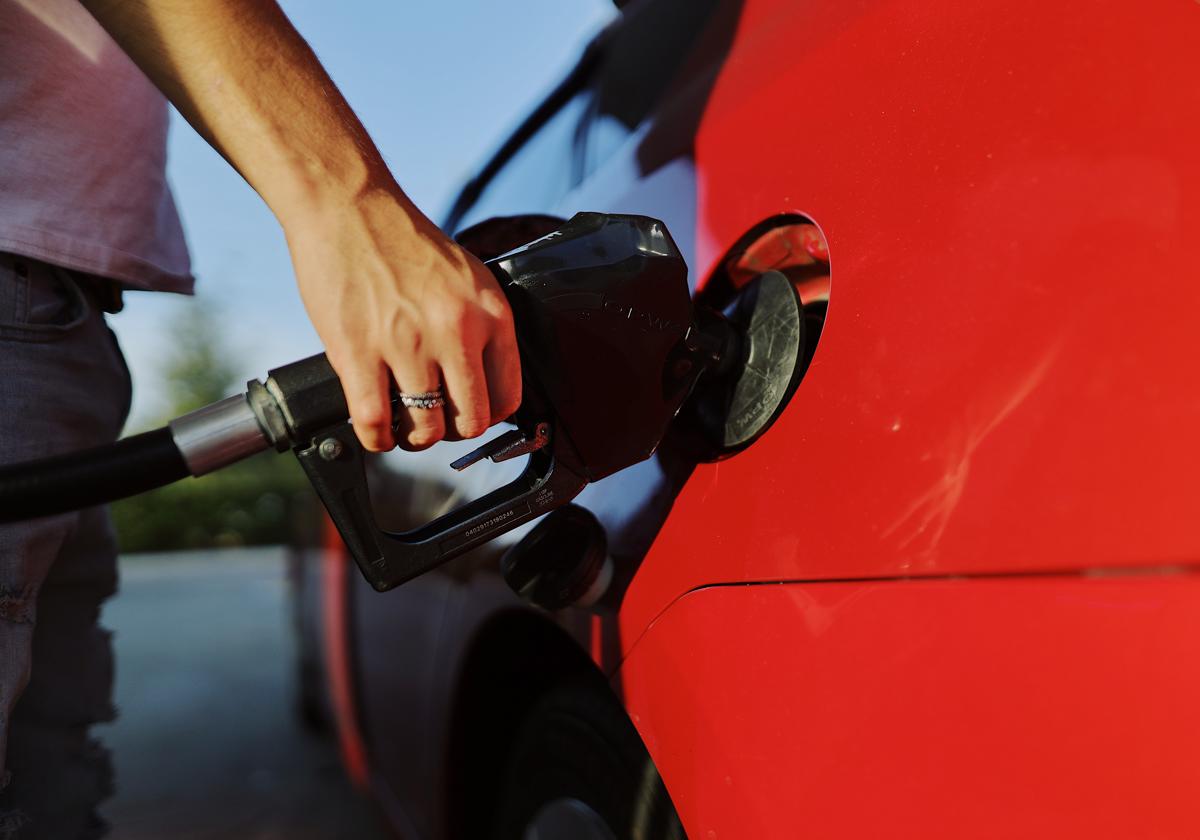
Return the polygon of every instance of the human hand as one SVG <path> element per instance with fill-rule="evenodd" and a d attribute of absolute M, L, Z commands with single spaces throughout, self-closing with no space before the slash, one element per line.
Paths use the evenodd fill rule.
<path fill-rule="evenodd" d="M 521 394 L 521 371 L 511 313 L 506 299 L 488 268 L 447 238 L 396 189 L 374 189 L 341 206 L 319 207 L 284 224 L 299 287 L 311 321 L 324 343 L 329 360 L 341 379 L 356 434 L 367 450 L 386 451 L 396 445 L 415 451 L 441 440 L 476 437 L 517 410 Z M 394 428 L 388 388 L 393 380 L 402 393 L 433 392 L 444 386 L 446 409 L 398 408 Z"/>
<path fill-rule="evenodd" d="M 85 6 L 196 129 L 229 161 L 266 202 L 284 228 L 306 309 L 342 382 L 355 431 L 367 449 L 424 448 L 444 437 L 473 437 L 517 409 L 521 391 L 519 358 L 507 302 L 487 268 L 440 232 L 402 193 L 363 126 L 277 3 L 224 0 L 202 3 L 112 0 L 83 0 Z M 405 393 L 445 390 L 447 408 L 399 410 L 393 431 L 389 389 L 392 380 Z"/>

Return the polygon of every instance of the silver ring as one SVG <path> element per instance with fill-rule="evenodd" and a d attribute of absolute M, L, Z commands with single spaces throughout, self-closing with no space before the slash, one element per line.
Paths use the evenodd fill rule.
<path fill-rule="evenodd" d="M 429 409 L 439 408 L 446 405 L 443 392 L 439 389 L 434 391 L 409 394 L 403 393 L 397 394 L 401 402 L 406 408 Z"/>

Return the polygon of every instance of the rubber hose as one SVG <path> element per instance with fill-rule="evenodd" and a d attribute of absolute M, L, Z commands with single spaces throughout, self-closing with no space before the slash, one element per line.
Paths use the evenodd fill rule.
<path fill-rule="evenodd" d="M 187 465 L 175 444 L 170 430 L 165 427 L 124 439 L 108 445 L 34 461 L 0 467 L 0 522 L 11 522 L 86 508 L 134 495 L 168 484 L 190 475 Z"/>

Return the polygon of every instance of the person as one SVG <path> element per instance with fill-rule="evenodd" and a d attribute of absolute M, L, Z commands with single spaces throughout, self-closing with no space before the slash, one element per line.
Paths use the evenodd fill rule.
<path fill-rule="evenodd" d="M 472 438 L 515 410 L 520 398 L 520 370 L 511 314 L 489 270 L 440 232 L 405 195 L 357 118 L 275 0 L 0 0 L 0 320 L 0 464 L 27 460 L 115 440 L 128 411 L 130 387 L 119 349 L 104 320 L 127 290 L 191 292 L 192 279 L 181 227 L 165 178 L 166 100 L 170 101 L 267 202 L 286 234 L 300 295 L 345 390 L 355 431 L 368 450 L 421 449 L 445 437 Z M 115 542 L 105 510 L 98 509 L 0 527 L 0 839 L 96 837 L 105 830 L 95 808 L 110 790 L 107 755 L 88 733 L 92 723 L 112 719 L 110 641 L 97 623 L 101 604 L 116 588 Z M 432 410 L 412 406 L 393 419 L 388 396 L 392 381 L 405 394 L 437 393 Z"/>

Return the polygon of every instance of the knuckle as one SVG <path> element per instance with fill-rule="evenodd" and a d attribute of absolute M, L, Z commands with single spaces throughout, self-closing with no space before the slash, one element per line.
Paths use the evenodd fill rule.
<path fill-rule="evenodd" d="M 497 422 L 505 419 L 516 413 L 520 406 L 521 401 L 519 397 L 505 401 L 501 405 L 501 409 L 497 414 Z"/>
<path fill-rule="evenodd" d="M 493 334 L 506 344 L 515 348 L 516 343 L 515 338 L 515 325 L 511 311 L 505 308 L 500 313 L 492 314 L 492 320 Z"/>
<path fill-rule="evenodd" d="M 358 428 L 356 431 L 360 441 L 365 448 L 373 452 L 381 452 L 389 450 L 393 444 L 389 434 L 384 430 L 373 428 Z"/>
<path fill-rule="evenodd" d="M 411 449 L 418 450 L 427 448 L 433 445 L 439 441 L 441 436 L 435 429 L 423 428 L 414 428 L 406 438 Z"/>
<path fill-rule="evenodd" d="M 470 327 L 474 319 L 472 310 L 464 301 L 453 299 L 442 302 L 435 311 L 433 320 L 439 329 L 456 333 L 462 333 Z"/>
<path fill-rule="evenodd" d="M 388 338 L 394 353 L 403 358 L 410 358 L 419 355 L 422 349 L 424 338 L 421 328 L 409 324 L 398 326 L 390 331 Z"/>
<path fill-rule="evenodd" d="M 429 447 L 441 440 L 444 434 L 444 424 L 440 417 L 428 412 L 420 412 L 413 410 L 410 414 L 413 425 L 407 436 L 409 447 L 415 450 L 424 449 Z"/>
<path fill-rule="evenodd" d="M 489 289 L 480 294 L 481 307 L 497 322 L 501 324 L 512 322 L 512 314 L 506 298 L 502 292 Z"/>
<path fill-rule="evenodd" d="M 390 413 L 386 407 L 376 402 L 357 406 L 352 415 L 355 422 L 364 428 L 368 433 L 377 434 L 387 429 L 390 424 Z"/>
<path fill-rule="evenodd" d="M 402 306 L 391 310 L 385 314 L 382 326 L 383 330 L 383 335 L 392 346 L 409 353 L 416 352 L 421 347 L 422 333 L 421 326 L 422 320 L 417 312 L 413 311 L 408 306 Z"/>
<path fill-rule="evenodd" d="M 490 417 L 486 417 L 474 414 L 459 417 L 455 424 L 459 434 L 466 438 L 474 438 L 479 436 L 485 432 L 489 427 L 490 423 Z"/>

